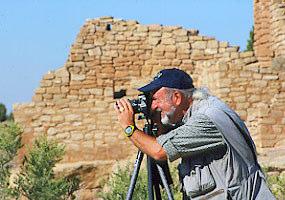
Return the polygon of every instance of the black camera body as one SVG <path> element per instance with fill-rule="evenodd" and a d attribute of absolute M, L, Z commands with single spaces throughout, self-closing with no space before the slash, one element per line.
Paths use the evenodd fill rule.
<path fill-rule="evenodd" d="M 134 112 L 134 113 L 138 114 L 136 113 L 142 113 L 146 115 L 147 115 L 149 110 L 148 106 L 147 97 L 145 94 L 140 94 L 137 99 L 129 100 L 133 108 Z"/>

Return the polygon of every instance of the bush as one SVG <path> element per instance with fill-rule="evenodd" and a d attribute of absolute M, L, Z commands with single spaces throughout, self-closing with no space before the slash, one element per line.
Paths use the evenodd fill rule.
<path fill-rule="evenodd" d="M 12 161 L 15 157 L 19 148 L 21 148 L 21 135 L 22 131 L 20 127 L 11 121 L 8 121 L 0 123 L 0 199 L 17 199 L 21 196 L 25 196 L 30 200 L 53 200 L 70 199 L 74 198 L 74 193 L 79 187 L 79 178 L 72 176 L 60 178 L 56 178 L 54 174 L 53 168 L 57 162 L 61 160 L 64 154 L 64 147 L 58 145 L 54 142 L 48 141 L 46 137 L 41 137 L 35 141 L 35 143 L 32 148 L 28 150 L 28 154 L 24 158 L 23 164 L 21 168 L 20 174 L 16 177 L 16 181 L 13 186 L 10 184 L 11 175 Z"/>
<path fill-rule="evenodd" d="M 252 30 L 251 28 L 249 38 L 247 41 L 247 47 L 246 51 L 253 51 L 254 49 L 254 26 L 252 26 Z"/>
<path fill-rule="evenodd" d="M 285 175 L 281 176 L 271 176 L 267 178 L 268 183 L 270 188 L 274 195 L 277 199 L 281 199 L 285 197 Z"/>
<path fill-rule="evenodd" d="M 0 103 L 0 122 L 9 121 L 14 121 L 14 117 L 12 112 L 8 115 L 7 116 L 7 111 L 6 106 L 2 103 Z"/>
<path fill-rule="evenodd" d="M 99 196 L 106 200 L 111 200 L 116 199 L 121 200 L 126 199 L 126 196 L 130 182 L 131 172 L 131 168 L 129 167 L 123 168 L 119 167 L 117 172 L 115 172 L 105 186 L 105 188 L 106 186 L 108 191 L 106 191 L 102 192 Z M 141 170 L 137 180 L 135 190 L 133 195 L 133 199 L 142 200 L 148 199 L 147 198 L 147 184 L 143 184 L 147 182 L 147 178 L 146 172 L 145 170 Z"/>
<path fill-rule="evenodd" d="M 0 199 L 8 199 L 14 197 L 16 198 L 18 196 L 18 192 L 10 185 L 10 178 L 11 172 L 10 172 L 12 165 L 11 161 L 12 161 L 21 145 L 21 134 L 22 132 L 20 128 L 15 124 L 11 122 L 6 122 L 8 123 L 0 123 Z"/>
<path fill-rule="evenodd" d="M 7 119 L 5 120 L 10 121 L 14 121 L 14 116 L 12 112 L 8 115 L 7 114 Z"/>
<path fill-rule="evenodd" d="M 277 199 L 283 200 L 285 196 L 285 175 L 284 171 L 281 175 L 269 175 L 270 173 L 268 172 L 273 171 L 275 170 L 268 167 L 266 167 L 262 169 L 265 172 L 266 176 L 267 182 L 272 192 Z"/>
<path fill-rule="evenodd" d="M 6 114 L 7 110 L 5 105 L 2 103 L 0 103 L 0 122 L 1 122 L 5 121 L 7 117 Z"/>
<path fill-rule="evenodd" d="M 74 199 L 73 192 L 79 188 L 79 179 L 75 177 L 56 178 L 54 174 L 53 168 L 57 162 L 61 160 L 64 154 L 64 147 L 58 145 L 52 141 L 48 141 L 46 137 L 43 136 L 36 140 L 32 148 L 28 150 L 28 155 L 24 157 L 23 165 L 21 168 L 21 172 L 16 183 L 17 183 L 19 192 L 30 200 L 51 200 Z"/>
<path fill-rule="evenodd" d="M 106 183 L 104 187 L 106 191 L 101 192 L 99 196 L 104 199 L 107 200 L 111 200 L 116 199 L 120 200 L 122 199 L 126 199 L 127 192 L 129 187 L 131 176 L 133 172 L 133 169 L 129 163 L 128 167 L 123 168 L 119 167 L 117 172 L 114 173 Z M 139 200 L 143 200 L 148 199 L 147 173 L 146 169 L 142 168 L 140 171 L 137 179 L 135 188 L 132 199 Z M 179 185 L 178 174 L 175 168 L 171 166 L 170 170 L 173 180 L 174 184 L 173 182 L 172 190 L 174 197 L 174 199 L 182 199 L 182 196 L 179 190 Z M 161 190 L 162 194 L 162 199 L 168 199 L 166 192 L 163 190 Z"/>

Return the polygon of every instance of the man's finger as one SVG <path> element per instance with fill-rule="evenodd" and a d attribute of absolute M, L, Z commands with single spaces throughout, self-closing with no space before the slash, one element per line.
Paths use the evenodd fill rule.
<path fill-rule="evenodd" d="M 133 110 L 133 108 L 129 100 L 127 98 L 126 103 L 126 104 L 129 110 Z"/>
<path fill-rule="evenodd" d="M 123 103 L 122 105 L 121 99 L 117 101 L 117 103 L 118 109 L 123 108 L 124 108 Z"/>
<path fill-rule="evenodd" d="M 128 107 L 126 101 L 129 101 L 125 99 L 120 99 L 120 101 L 122 105 L 122 106 L 124 109 L 128 109 Z"/>
<path fill-rule="evenodd" d="M 117 114 L 120 114 L 119 108 L 117 103 L 115 103 L 114 106 L 114 108 Z"/>

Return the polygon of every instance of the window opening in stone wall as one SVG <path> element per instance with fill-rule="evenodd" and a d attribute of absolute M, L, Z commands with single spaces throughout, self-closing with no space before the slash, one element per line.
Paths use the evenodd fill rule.
<path fill-rule="evenodd" d="M 112 30 L 112 24 L 107 24 L 106 29 L 108 31 Z"/>

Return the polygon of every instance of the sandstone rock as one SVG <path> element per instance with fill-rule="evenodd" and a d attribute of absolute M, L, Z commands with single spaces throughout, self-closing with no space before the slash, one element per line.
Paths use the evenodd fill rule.
<path fill-rule="evenodd" d="M 264 75 L 262 79 L 265 80 L 277 80 L 279 77 L 276 75 L 265 75 L 265 77 Z"/>
<path fill-rule="evenodd" d="M 47 93 L 55 94 L 59 94 L 60 92 L 60 87 L 48 87 L 46 90 Z"/>
<path fill-rule="evenodd" d="M 82 81 L 86 79 L 86 75 L 82 74 L 71 74 L 71 80 L 74 81 Z"/>
<path fill-rule="evenodd" d="M 76 114 L 67 114 L 69 115 L 65 115 L 65 120 L 69 122 L 73 121 L 77 121 L 82 119 L 81 116 L 82 115 Z"/>
<path fill-rule="evenodd" d="M 43 79 L 46 80 L 52 80 L 55 76 L 53 72 L 49 71 L 46 75 L 44 75 Z"/>
<path fill-rule="evenodd" d="M 207 42 L 201 41 L 195 41 L 197 42 L 193 42 L 191 45 L 193 49 L 206 49 Z"/>
<path fill-rule="evenodd" d="M 211 40 L 207 42 L 207 48 L 212 49 L 217 49 L 219 44 L 218 45 L 218 41 L 215 40 Z"/>
<path fill-rule="evenodd" d="M 56 135 L 57 134 L 57 130 L 54 128 L 52 127 L 48 129 L 47 134 L 50 136 Z"/>
<path fill-rule="evenodd" d="M 32 99 L 33 102 L 41 102 L 43 100 L 43 96 L 41 95 L 34 95 Z"/>
<path fill-rule="evenodd" d="M 86 196 L 86 191 L 91 190 L 91 191 L 101 186 L 101 182 L 107 178 L 112 169 L 112 167 L 115 162 L 114 160 L 106 161 L 102 161 L 98 160 L 100 161 L 86 162 L 77 162 L 73 163 L 57 164 L 55 168 L 56 177 L 57 176 L 63 176 L 61 175 L 69 176 L 73 174 L 74 175 L 79 175 L 79 176 L 81 180 L 81 188 L 79 192 L 77 194 L 80 199 L 88 199 Z M 94 199 L 95 197 L 96 196 L 92 196 L 89 198 Z"/>
<path fill-rule="evenodd" d="M 101 48 L 99 47 L 97 47 L 93 49 L 89 49 L 88 51 L 88 55 L 91 56 L 101 56 L 102 54 Z M 99 46 L 97 42 L 96 45 L 97 46 Z"/>
<path fill-rule="evenodd" d="M 228 45 L 228 42 L 219 42 L 219 46 L 220 48 L 224 48 L 228 47 L 229 43 Z"/>

